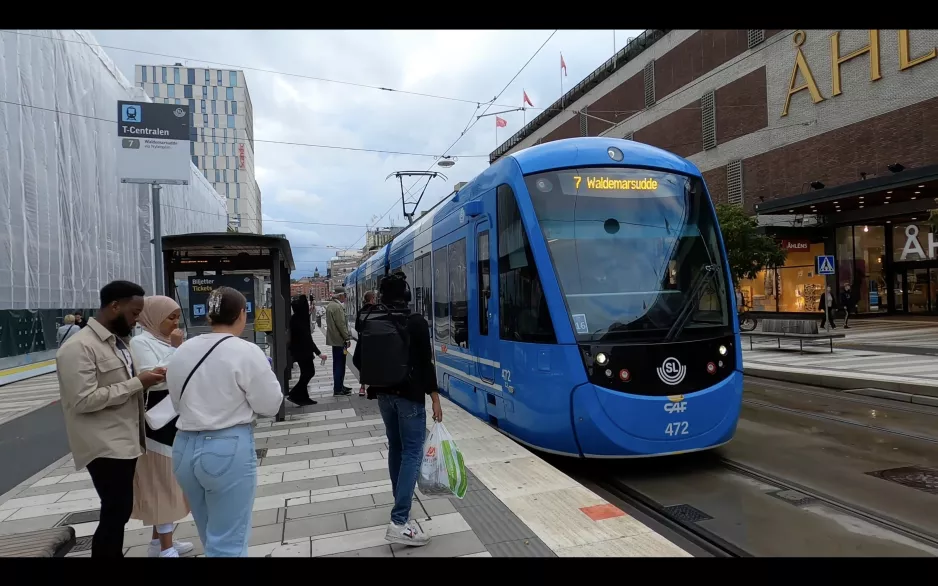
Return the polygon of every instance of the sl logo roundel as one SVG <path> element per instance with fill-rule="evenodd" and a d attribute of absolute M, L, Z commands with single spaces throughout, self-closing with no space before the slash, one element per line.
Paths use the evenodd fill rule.
<path fill-rule="evenodd" d="M 675 357 L 668 357 L 663 362 L 661 366 L 656 369 L 659 377 L 661 381 L 668 385 L 674 386 L 683 381 L 686 375 L 686 366 L 681 364 Z"/>

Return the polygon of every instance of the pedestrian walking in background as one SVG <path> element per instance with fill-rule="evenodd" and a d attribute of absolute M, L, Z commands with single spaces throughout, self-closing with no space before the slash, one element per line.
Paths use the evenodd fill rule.
<path fill-rule="evenodd" d="M 320 357 L 325 359 L 312 337 L 309 302 L 305 295 L 301 295 L 291 302 L 293 313 L 290 319 L 289 329 L 288 350 L 290 355 L 291 371 L 293 362 L 298 363 L 301 372 L 298 380 L 286 397 L 296 405 L 304 406 L 318 403 L 308 396 L 308 385 L 315 375 L 315 358 Z"/>
<path fill-rule="evenodd" d="M 172 356 L 167 368 L 167 382 L 173 405 L 179 416 L 176 422 L 177 432 L 173 447 L 173 463 L 176 477 L 191 507 L 194 520 L 207 557 L 247 557 L 252 515 L 257 479 L 257 463 L 253 426 L 257 415 L 276 416 L 283 401 L 281 387 L 264 352 L 257 345 L 240 338 L 247 323 L 246 298 L 234 288 L 221 287 L 209 295 L 207 316 L 213 330 L 184 342 Z"/>
<path fill-rule="evenodd" d="M 844 313 L 844 328 L 849 330 L 849 318 L 852 312 L 856 314 L 856 300 L 855 300 L 852 292 L 850 282 L 844 283 L 843 288 L 840 293 L 840 303 Z"/>
<path fill-rule="evenodd" d="M 56 334 L 57 342 L 57 347 L 61 347 L 63 343 L 69 339 L 73 335 L 78 333 L 81 328 L 75 324 L 75 316 L 71 314 L 66 314 L 63 319 L 63 325 L 59 327 Z"/>
<path fill-rule="evenodd" d="M 87 323 L 84 318 L 82 310 L 77 310 L 74 315 L 75 320 L 75 324 L 79 326 L 80 330 L 86 327 Z"/>
<path fill-rule="evenodd" d="M 364 302 L 358 313 L 355 326 L 356 331 L 360 337 L 361 329 L 361 323 L 364 313 L 370 308 L 374 306 L 375 294 L 373 291 L 366 291 L 363 297 Z M 359 397 L 366 397 L 366 386 L 361 383 L 359 391 Z"/>
<path fill-rule="evenodd" d="M 124 528 L 133 510 L 135 469 L 137 460 L 145 451 L 144 418 L 144 390 L 164 381 L 165 370 L 161 368 L 138 371 L 134 364 L 128 338 L 144 306 L 144 291 L 139 285 L 125 281 L 113 281 L 100 290 L 100 310 L 96 317 L 56 353 L 57 373 L 68 440 L 76 470 L 87 468 L 100 501 L 100 516 L 92 541 L 92 557 L 123 557 Z"/>
<path fill-rule="evenodd" d="M 134 505 L 131 517 L 154 527 L 148 553 L 148 557 L 178 557 L 193 550 L 193 543 L 172 540 L 175 523 L 189 515 L 190 508 L 173 473 L 172 448 L 176 433 L 175 417 L 168 421 L 164 420 L 157 430 L 153 428 L 154 422 L 147 419 L 145 430 L 146 453 L 138 459 L 134 481 Z M 144 298 L 144 309 L 138 321 L 143 331 L 131 340 L 130 347 L 140 368 L 166 367 L 171 357 L 184 340 L 184 333 L 177 327 L 182 311 L 174 299 L 164 296 L 152 296 Z M 166 384 L 165 381 L 148 389 L 145 395 L 145 407 L 148 412 L 171 405 Z"/>
<path fill-rule="evenodd" d="M 334 396 L 345 396 L 351 394 L 351 388 L 344 385 L 344 379 L 346 367 L 346 356 L 351 340 L 344 304 L 346 300 L 345 287 L 339 286 L 334 289 L 334 294 L 326 309 L 326 342 L 332 349 L 333 360 Z"/>
<path fill-rule="evenodd" d="M 834 322 L 834 311 L 836 307 L 836 300 L 831 291 L 831 287 L 827 285 L 825 292 L 821 294 L 819 301 L 819 310 L 823 312 L 820 327 L 824 328 L 825 324 L 829 322 L 832 329 L 836 329 L 836 325 Z"/>
<path fill-rule="evenodd" d="M 384 278 L 379 287 L 380 303 L 363 316 L 359 341 L 352 361 L 362 374 L 362 380 L 389 380 L 390 371 L 406 361 L 407 365 L 406 374 L 399 382 L 387 386 L 371 384 L 368 388 L 368 398 L 377 398 L 388 441 L 388 464 L 394 502 L 385 539 L 392 543 L 420 546 L 429 542 L 429 538 L 409 517 L 416 485 L 418 480 L 426 435 L 426 395 L 430 395 L 434 421 L 443 421 L 427 320 L 421 314 L 409 312 L 410 293 L 404 273 L 397 272 Z M 365 340 L 371 333 L 372 324 L 394 320 L 408 335 L 401 337 L 399 327 L 374 327 L 376 346 L 381 348 L 378 356 L 363 356 Z M 372 378 L 371 368 L 385 363 L 389 368 L 376 367 L 382 371 Z"/>

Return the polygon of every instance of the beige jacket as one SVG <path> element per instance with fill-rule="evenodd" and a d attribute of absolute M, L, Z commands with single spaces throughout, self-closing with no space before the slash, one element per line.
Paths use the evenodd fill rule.
<path fill-rule="evenodd" d="M 132 459 L 141 456 L 145 450 L 145 415 L 143 386 L 139 378 L 133 377 L 115 342 L 116 336 L 91 317 L 86 328 L 70 337 L 57 353 L 57 373 L 66 428 L 76 470 L 81 470 L 96 458 Z M 129 354 L 129 340 L 124 340 Z"/>

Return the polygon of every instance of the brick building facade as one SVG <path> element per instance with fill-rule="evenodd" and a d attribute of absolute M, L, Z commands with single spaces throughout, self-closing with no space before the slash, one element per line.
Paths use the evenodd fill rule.
<path fill-rule="evenodd" d="M 938 313 L 938 253 L 928 218 L 938 192 L 938 30 L 675 30 L 647 32 L 572 90 L 547 111 L 493 152 L 489 160 L 544 142 L 580 136 L 602 136 L 631 139 L 663 148 L 690 159 L 701 169 L 714 201 L 739 204 L 763 222 L 789 224 L 776 231 L 780 239 L 803 241 L 784 269 L 769 272 L 761 284 L 741 284 L 766 311 L 811 311 L 817 290 L 828 284 L 838 288 L 848 281 L 857 289 L 860 311 Z M 815 275 L 813 257 L 825 254 L 836 255 L 837 277 Z M 910 233 L 915 231 L 920 247 L 914 247 Z"/>

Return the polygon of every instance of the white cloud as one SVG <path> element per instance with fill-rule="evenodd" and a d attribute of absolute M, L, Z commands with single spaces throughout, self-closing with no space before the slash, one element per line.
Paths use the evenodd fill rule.
<path fill-rule="evenodd" d="M 305 143 L 439 155 L 457 138 L 476 111 L 475 104 L 429 98 L 246 69 L 245 74 L 252 100 L 255 124 L 255 174 L 263 195 L 264 232 L 287 234 L 294 249 L 298 274 L 309 274 L 317 266 L 323 273 L 336 248 L 363 244 L 364 225 L 391 210 L 381 223 L 388 226 L 390 217 L 403 224 L 397 180 L 384 181 L 388 174 L 398 170 L 424 170 L 432 166 L 433 158 L 316 148 L 272 142 Z M 477 101 L 488 101 L 505 86 L 549 35 L 548 30 L 496 31 L 201 31 L 107 31 L 92 31 L 102 45 L 204 59 L 230 64 Z M 559 31 L 503 94 L 490 112 L 521 106 L 523 88 L 537 107 L 546 108 L 560 95 L 559 55 L 562 50 L 569 74 L 562 82 L 566 91 L 613 55 L 613 31 Z M 470 180 L 488 165 L 487 156 L 497 145 L 493 117 L 485 117 L 449 153 L 461 156 L 456 166 L 445 171 L 450 181 L 432 180 L 419 209 L 427 209 L 451 191 L 454 183 Z M 135 64 L 170 64 L 174 59 L 111 49 L 107 53 L 128 78 L 133 79 Z M 497 134 L 500 143 L 522 127 L 525 117 L 520 111 L 500 114 L 509 124 Z M 617 48 L 640 31 L 616 31 Z M 528 110 L 527 121 L 541 110 Z M 205 65 L 190 60 L 188 66 Z"/>

